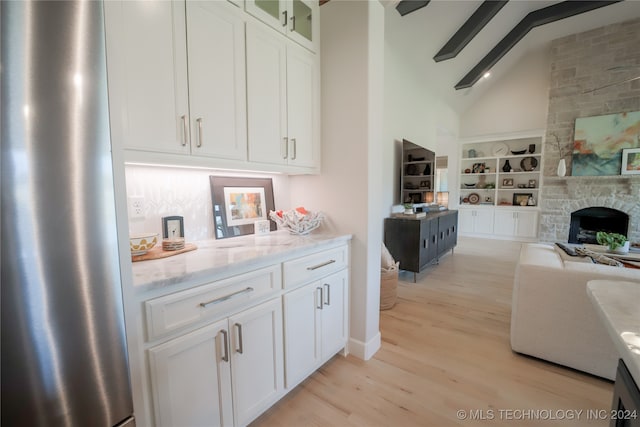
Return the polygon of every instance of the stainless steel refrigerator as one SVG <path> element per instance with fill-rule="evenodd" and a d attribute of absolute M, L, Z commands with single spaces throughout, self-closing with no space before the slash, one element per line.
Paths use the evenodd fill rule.
<path fill-rule="evenodd" d="M 133 408 L 128 371 L 117 237 L 107 93 L 103 3 L 95 1 L 0 1 L 1 94 L 1 293 L 1 426 L 96 426 L 133 425 Z"/>

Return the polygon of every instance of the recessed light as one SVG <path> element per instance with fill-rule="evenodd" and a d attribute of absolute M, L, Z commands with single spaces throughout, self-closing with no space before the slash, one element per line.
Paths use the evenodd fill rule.
<path fill-rule="evenodd" d="M 488 79 L 491 75 L 491 73 L 489 72 L 485 72 L 483 76 L 483 78 Z"/>

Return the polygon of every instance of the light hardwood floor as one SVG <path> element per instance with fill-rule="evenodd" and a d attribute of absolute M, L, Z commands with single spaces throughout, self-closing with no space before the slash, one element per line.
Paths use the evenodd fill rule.
<path fill-rule="evenodd" d="M 613 388 L 611 382 L 543 361 L 513 353 L 509 344 L 510 310 L 513 275 L 521 244 L 514 242 L 461 238 L 454 254 L 445 256 L 440 263 L 418 276 L 418 282 L 414 284 L 412 274 L 402 273 L 396 307 L 381 312 L 380 325 L 383 347 L 367 362 L 351 357 L 336 356 L 252 424 L 256 426 L 528 426 L 608 426 L 608 420 L 600 417 L 610 409 Z M 463 410 L 466 420 L 457 414 Z"/>

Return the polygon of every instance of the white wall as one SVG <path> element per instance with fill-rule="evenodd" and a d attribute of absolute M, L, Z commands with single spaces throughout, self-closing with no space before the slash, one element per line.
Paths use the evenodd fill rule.
<path fill-rule="evenodd" d="M 379 319 L 380 254 L 382 217 L 380 208 L 381 190 L 381 158 L 382 114 L 384 10 L 379 2 L 357 2 L 346 0 L 333 0 L 321 7 L 322 172 L 320 176 L 296 176 L 290 178 L 292 203 L 314 210 L 321 210 L 327 214 L 328 219 L 324 227 L 343 233 L 353 233 L 352 249 L 350 345 L 350 352 L 366 360 L 370 358 L 380 346 Z"/>
<path fill-rule="evenodd" d="M 550 62 L 549 44 L 525 55 L 508 73 L 504 75 L 487 90 L 482 97 L 461 115 L 460 137 L 464 137 L 542 129 L 546 128 L 549 94 Z"/>
<path fill-rule="evenodd" d="M 394 141 L 401 141 L 403 138 L 434 151 L 437 156 L 448 155 L 453 160 L 449 152 L 457 152 L 456 143 L 459 125 L 458 115 L 446 104 L 431 93 L 428 88 L 428 78 L 419 68 L 410 65 L 417 63 L 412 58 L 421 53 L 416 48 L 416 43 L 403 29 L 403 19 L 392 6 L 386 10 L 385 23 L 385 69 L 383 155 L 383 172 L 382 203 L 384 216 L 388 216 L 398 190 L 395 186 L 399 185 L 397 174 L 398 154 L 394 148 Z"/>

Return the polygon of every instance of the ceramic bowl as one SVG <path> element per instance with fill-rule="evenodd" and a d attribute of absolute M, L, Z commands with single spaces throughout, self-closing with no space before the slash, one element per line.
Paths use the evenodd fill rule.
<path fill-rule="evenodd" d="M 511 150 L 512 155 L 521 155 L 526 153 L 526 149 L 522 150 L 516 150 L 518 151 Z"/>
<path fill-rule="evenodd" d="M 141 255 L 146 253 L 156 245 L 158 241 L 158 233 L 139 233 L 141 234 L 130 235 L 130 248 L 132 256 Z"/>

